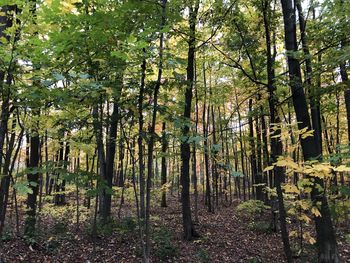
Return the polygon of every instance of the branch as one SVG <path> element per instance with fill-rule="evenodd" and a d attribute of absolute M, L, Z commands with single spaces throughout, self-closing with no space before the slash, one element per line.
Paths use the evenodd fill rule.
<path fill-rule="evenodd" d="M 256 77 L 253 77 L 235 60 L 221 50 L 213 43 L 210 44 L 215 48 L 213 49 L 215 49 L 220 53 L 226 58 L 233 62 L 235 64 L 231 64 L 223 62 L 222 63 L 228 66 L 235 68 L 240 69 L 242 72 L 249 80 L 258 85 L 262 85 L 265 87 L 269 86 L 267 84 L 267 83 L 262 82 L 256 79 Z"/>

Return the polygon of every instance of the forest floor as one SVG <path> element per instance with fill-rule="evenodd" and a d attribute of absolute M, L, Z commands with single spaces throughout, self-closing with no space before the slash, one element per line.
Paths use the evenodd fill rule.
<path fill-rule="evenodd" d="M 201 237 L 188 243 L 182 239 L 182 230 L 181 207 L 175 196 L 168 199 L 168 207 L 164 208 L 154 205 L 151 219 L 153 223 L 154 232 L 152 236 L 152 262 L 177 262 L 181 263 L 210 262 L 245 262 L 250 263 L 265 262 L 284 263 L 283 249 L 280 234 L 252 227 L 252 221 L 247 217 L 239 216 L 235 208 L 238 202 L 234 202 L 231 206 L 222 206 L 214 213 L 208 213 L 201 201 L 198 216 L 199 221 L 195 226 Z M 127 218 L 120 221 L 109 228 L 98 229 L 98 236 L 94 239 L 91 234 L 91 225 L 82 225 L 79 231 L 74 224 L 67 225 L 63 222 L 58 222 L 49 216 L 40 220 L 40 234 L 32 245 L 21 238 L 3 240 L 0 244 L 0 263 L 9 262 L 114 262 L 118 263 L 131 262 L 140 262 L 140 255 L 138 233 L 135 220 L 130 218 L 134 213 L 131 207 L 124 206 L 121 211 L 121 217 Z M 342 258 L 342 262 L 350 262 L 350 245 L 340 238 L 340 251 Z M 267 213 L 257 220 L 257 223 L 269 224 L 269 214 Z M 297 262 L 318 262 L 309 252 L 308 259 L 299 258 Z"/>

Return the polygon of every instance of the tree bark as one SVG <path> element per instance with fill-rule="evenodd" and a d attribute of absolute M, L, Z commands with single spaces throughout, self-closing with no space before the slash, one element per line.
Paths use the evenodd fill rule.
<path fill-rule="evenodd" d="M 270 123 L 277 124 L 277 125 L 281 123 L 276 107 L 277 102 L 277 98 L 275 93 L 276 89 L 275 84 L 275 73 L 274 66 L 275 58 L 271 51 L 272 50 L 271 39 L 271 34 L 268 17 L 270 17 L 270 2 L 267 0 L 264 7 L 263 12 L 265 34 L 266 48 L 267 66 L 266 66 L 268 82 L 268 89 L 269 97 L 268 99 L 270 115 Z M 274 170 L 274 180 L 276 188 L 278 200 L 278 206 L 280 219 L 281 233 L 285 255 L 288 262 L 293 262 L 292 252 L 290 246 L 289 240 L 289 236 L 286 223 L 286 213 L 284 205 L 283 194 L 281 187 L 281 183 L 285 181 L 285 176 L 283 168 L 275 166 L 273 172 Z M 281 130 L 277 129 L 276 133 L 272 135 L 273 131 L 271 125 L 270 130 L 270 135 L 271 153 L 270 162 L 273 163 L 277 161 L 278 156 L 282 155 L 283 146 L 280 138 L 276 137 L 281 134 Z"/>
<path fill-rule="evenodd" d="M 182 134 L 183 138 L 181 142 L 181 159 L 182 163 L 181 170 L 181 180 L 180 178 L 182 189 L 181 194 L 183 223 L 184 237 L 187 240 L 191 240 L 198 235 L 195 230 L 193 223 L 191 214 L 190 195 L 190 176 L 189 172 L 190 168 L 190 145 L 188 141 L 189 140 L 190 132 L 189 123 L 185 123 L 182 128 Z M 195 46 L 196 42 L 195 33 L 196 31 L 197 15 L 199 7 L 199 1 L 197 0 L 194 7 L 191 4 L 189 7 L 189 24 L 190 32 L 189 30 L 188 48 L 187 67 L 186 71 L 187 75 L 187 84 L 185 92 L 185 106 L 183 115 L 185 122 L 190 122 L 191 114 L 191 107 L 193 92 L 194 72 Z"/>
<path fill-rule="evenodd" d="M 161 182 L 162 192 L 161 207 L 167 207 L 167 202 L 166 198 L 167 188 L 166 186 L 167 182 L 167 172 L 166 155 L 168 148 L 168 144 L 166 130 L 166 122 L 164 121 L 162 125 L 162 148 L 161 167 Z"/>
<path fill-rule="evenodd" d="M 292 53 L 297 51 L 296 22 L 295 11 L 292 0 L 281 0 L 283 13 L 285 36 L 285 45 L 287 53 L 287 61 L 289 69 L 290 84 L 292 92 L 293 103 L 298 123 L 298 128 L 301 129 L 306 128 L 311 130 L 311 125 L 304 90 L 301 81 L 301 74 L 299 61 Z M 327 200 L 325 193 L 318 190 L 317 185 L 324 187 L 324 181 L 317 177 L 314 179 L 315 183 L 311 195 L 312 200 L 315 205 L 319 202 L 321 203 L 320 211 L 321 216 L 314 218 L 316 229 L 317 238 L 318 258 L 319 262 L 322 263 L 339 262 L 339 258 L 337 245 Z M 306 161 L 320 158 L 321 153 L 314 137 L 318 135 L 316 133 L 314 136 L 301 139 L 301 145 L 304 158 Z"/>

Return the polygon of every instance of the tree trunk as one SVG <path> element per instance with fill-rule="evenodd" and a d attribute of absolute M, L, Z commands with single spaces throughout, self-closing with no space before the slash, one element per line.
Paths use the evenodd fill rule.
<path fill-rule="evenodd" d="M 30 140 L 30 149 L 29 168 L 33 170 L 27 175 L 27 179 L 29 184 L 29 188 L 31 189 L 31 193 L 28 193 L 27 198 L 27 208 L 24 232 L 25 236 L 29 237 L 33 237 L 35 233 L 36 215 L 37 202 L 37 198 L 39 187 L 39 172 L 35 170 L 38 169 L 39 162 L 40 156 L 40 140 L 38 132 L 38 127 L 37 129 L 32 130 Z M 38 110 L 36 110 L 32 113 L 39 114 Z"/>
<path fill-rule="evenodd" d="M 263 13 L 264 20 L 265 36 L 266 46 L 267 68 L 266 66 L 268 81 L 268 90 L 269 96 L 268 100 L 270 113 L 270 123 L 277 124 L 281 124 L 276 107 L 277 102 L 277 98 L 275 93 L 276 89 L 275 84 L 275 76 L 274 65 L 275 59 L 271 52 L 272 48 L 271 41 L 271 33 L 269 25 L 268 17 L 270 17 L 270 12 L 271 10 L 269 1 L 266 1 Z M 285 176 L 283 168 L 275 166 L 274 169 L 274 180 L 275 182 L 278 200 L 278 206 L 280 219 L 281 233 L 284 249 L 285 255 L 288 262 L 293 262 L 292 252 L 290 246 L 289 240 L 289 236 L 286 224 L 286 213 L 284 205 L 283 195 L 281 187 L 281 183 L 285 181 Z M 270 162 L 273 163 L 277 161 L 278 156 L 282 155 L 283 146 L 280 138 L 276 138 L 275 135 L 280 135 L 282 130 L 277 129 L 276 133 L 271 136 L 273 131 L 271 125 L 270 129 L 270 133 L 271 155 Z"/>
<path fill-rule="evenodd" d="M 161 167 L 161 182 L 162 192 L 161 207 L 167 207 L 166 197 L 167 189 L 166 185 L 167 183 L 167 172 L 166 155 L 168 148 L 168 144 L 166 130 L 166 122 L 164 121 L 162 125 L 162 148 Z"/>
<path fill-rule="evenodd" d="M 203 143 L 204 153 L 204 162 L 205 168 L 206 182 L 205 193 L 206 197 L 205 202 L 208 207 L 208 212 L 213 212 L 211 200 L 211 191 L 210 182 L 209 161 L 209 154 L 208 149 L 209 151 L 208 144 L 208 126 L 209 124 L 207 120 L 206 122 L 206 113 L 207 109 L 206 104 L 207 97 L 206 86 L 206 78 L 205 63 L 203 63 L 203 73 L 204 93 L 205 91 L 204 99 L 202 120 L 203 128 L 203 135 L 204 139 Z"/>
<path fill-rule="evenodd" d="M 144 135 L 143 126 L 144 121 L 143 118 L 143 104 L 145 84 L 146 72 L 146 59 L 144 58 L 142 62 L 141 69 L 141 78 L 140 89 L 138 99 L 138 118 L 139 130 L 138 141 L 139 173 L 140 196 L 140 216 L 141 218 L 145 218 L 145 187 L 144 166 L 144 158 L 143 153 L 144 149 L 143 144 L 143 139 Z M 144 54 L 146 52 L 144 48 L 143 50 Z"/>
<path fill-rule="evenodd" d="M 165 28 L 166 18 L 166 8 L 167 0 L 162 0 L 161 4 L 162 8 L 162 14 L 160 28 L 159 52 L 159 56 L 158 71 L 157 81 L 154 88 L 153 101 L 153 107 L 151 124 L 149 128 L 149 137 L 147 157 L 147 171 L 146 194 L 146 208 L 145 213 L 146 217 L 145 224 L 145 235 L 146 241 L 144 262 L 147 263 L 150 261 L 150 248 L 151 244 L 150 239 L 150 219 L 151 199 L 151 195 L 152 179 L 154 175 L 153 162 L 154 158 L 153 157 L 155 134 L 156 122 L 158 103 L 158 99 L 159 91 L 161 86 L 163 67 L 163 59 L 164 37 L 164 32 L 161 31 Z"/>
<path fill-rule="evenodd" d="M 287 59 L 289 70 L 290 84 L 292 92 L 293 103 L 296 114 L 299 129 L 308 128 L 306 129 L 311 129 L 310 119 L 307 106 L 306 99 L 303 87 L 302 88 L 300 65 L 298 59 L 291 53 L 297 51 L 296 24 L 295 11 L 293 5 L 292 0 L 281 0 L 283 13 L 285 36 L 285 45 L 287 53 Z M 319 262 L 322 263 L 339 262 L 338 250 L 330 213 L 325 193 L 321 192 L 316 186 L 317 184 L 323 188 L 324 184 L 323 180 L 317 177 L 314 177 L 315 183 L 311 195 L 312 200 L 315 206 L 317 202 L 321 202 L 320 217 L 314 217 L 316 227 L 317 238 L 318 258 Z M 320 158 L 321 153 L 317 144 L 317 141 L 314 137 L 318 135 L 316 133 L 314 136 L 301 139 L 301 145 L 304 158 L 306 161 L 317 158 Z"/>
<path fill-rule="evenodd" d="M 190 145 L 188 141 L 190 134 L 190 124 L 183 124 L 182 130 L 182 134 L 183 138 L 181 142 L 181 159 L 182 163 L 181 170 L 181 183 L 182 189 L 181 194 L 183 223 L 184 237 L 187 240 L 191 240 L 198 235 L 195 230 L 193 223 L 191 214 L 190 195 Z M 193 93 L 194 71 L 195 50 L 196 48 L 195 46 L 196 42 L 195 35 L 197 19 L 197 15 L 199 7 L 199 1 L 197 0 L 195 6 L 189 6 L 189 26 L 190 30 L 188 42 L 188 48 L 187 67 L 186 71 L 187 75 L 187 85 L 185 93 L 185 107 L 183 117 L 186 122 L 190 122 L 191 114 L 191 105 Z"/>

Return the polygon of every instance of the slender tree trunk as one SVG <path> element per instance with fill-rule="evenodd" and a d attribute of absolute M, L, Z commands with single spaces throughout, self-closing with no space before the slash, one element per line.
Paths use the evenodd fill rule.
<path fill-rule="evenodd" d="M 346 109 L 347 125 L 347 129 L 348 141 L 350 145 L 350 97 L 349 80 L 347 70 L 346 62 L 342 62 L 340 65 L 340 73 L 342 81 L 342 82 L 346 87 L 345 91 L 344 92 L 344 97 Z M 343 43 L 341 44 L 342 48 L 344 48 L 345 44 Z"/>
<path fill-rule="evenodd" d="M 39 172 L 35 171 L 38 168 L 40 156 L 40 140 L 38 132 L 38 128 L 32 130 L 30 140 L 30 149 L 29 168 L 34 170 L 27 174 L 27 178 L 29 185 L 30 190 L 31 188 L 31 193 L 28 193 L 27 198 L 27 208 L 24 233 L 28 237 L 33 237 L 35 233 L 36 218 L 37 198 L 39 187 Z M 36 110 L 32 113 L 39 114 L 38 110 Z"/>
<path fill-rule="evenodd" d="M 154 145 L 155 137 L 156 119 L 157 115 L 158 99 L 159 91 L 161 86 L 163 67 L 163 60 L 164 38 L 164 32 L 161 32 L 165 26 L 166 22 L 166 8 L 167 0 L 162 0 L 161 4 L 162 8 L 162 14 L 160 30 L 161 31 L 159 43 L 159 55 L 158 72 L 157 81 L 154 88 L 153 101 L 153 105 L 152 120 L 151 124 L 149 128 L 149 137 L 147 159 L 147 172 L 146 195 L 146 207 L 145 214 L 146 212 L 145 228 L 145 232 L 146 244 L 145 248 L 146 254 L 144 258 L 144 262 L 146 263 L 150 262 L 150 245 L 151 247 L 150 238 L 150 217 L 151 195 L 152 179 L 154 175 L 153 162 L 154 158 L 153 157 Z"/>
<path fill-rule="evenodd" d="M 194 197 L 194 213 L 195 221 L 198 222 L 198 185 L 197 166 L 197 157 L 196 142 L 194 142 L 193 145 L 193 161 L 192 165 L 193 177 Z M 197 86 L 195 86 L 195 117 L 196 115 L 195 122 L 195 134 L 197 137 L 198 133 L 198 123 L 199 119 L 198 104 L 198 99 Z"/>
<path fill-rule="evenodd" d="M 243 136 L 241 124 L 241 116 L 239 107 L 238 102 L 238 98 L 237 93 L 235 88 L 235 92 L 236 102 L 237 103 L 236 107 L 238 117 L 239 133 L 240 152 L 241 166 L 243 177 L 243 199 L 245 202 L 246 198 L 246 172 L 244 158 L 244 153 Z"/>
<path fill-rule="evenodd" d="M 213 185 L 214 183 L 213 189 L 215 189 L 215 193 L 214 197 L 216 209 L 218 208 L 219 204 L 219 178 L 217 168 L 217 159 L 218 151 L 217 146 L 218 146 L 217 142 L 216 131 L 216 126 L 214 110 L 214 106 L 212 105 L 209 107 L 211 108 L 212 126 L 212 132 L 213 138 L 211 150 L 212 156 L 212 168 L 213 180 L 214 178 Z M 211 92 L 211 86 L 210 88 L 210 94 Z M 210 97 L 211 99 L 212 95 L 212 93 Z"/>
<path fill-rule="evenodd" d="M 190 132 L 189 124 L 185 124 L 182 128 L 182 135 L 184 139 L 181 142 L 181 159 L 182 163 L 181 170 L 181 183 L 182 189 L 181 194 L 183 223 L 184 237 L 187 240 L 191 240 L 198 235 L 195 230 L 193 223 L 191 214 L 190 195 L 190 177 L 189 173 L 190 167 L 190 145 L 188 141 L 189 140 Z M 199 1 L 197 0 L 194 7 L 189 5 L 189 32 L 188 46 L 187 69 L 186 68 L 187 76 L 187 85 L 185 93 L 185 107 L 183 116 L 186 122 L 190 122 L 191 114 L 191 106 L 193 93 L 194 71 L 195 50 L 196 40 L 195 36 L 197 19 L 197 15 L 199 7 Z"/>
<path fill-rule="evenodd" d="M 205 94 L 204 96 L 203 113 L 202 117 L 203 131 L 203 135 L 204 139 L 203 143 L 204 151 L 204 163 L 205 167 L 206 183 L 205 191 L 206 197 L 206 204 L 208 207 L 208 212 L 213 212 L 211 200 L 211 193 L 210 180 L 209 165 L 209 161 L 208 134 L 208 126 L 209 124 L 207 120 L 206 122 L 206 113 L 207 109 L 206 104 L 207 97 L 206 86 L 206 76 L 205 63 L 203 63 L 203 74 L 204 90 Z"/>
<path fill-rule="evenodd" d="M 0 198 L 1 196 L 0 203 L 0 235 L 1 235 L 5 220 L 7 206 L 8 202 L 9 190 L 11 179 L 11 165 L 16 160 L 14 159 L 11 164 L 11 160 L 11 159 L 13 151 L 15 146 L 16 130 L 16 118 L 13 118 L 12 123 L 12 132 L 9 140 L 7 144 L 7 148 L 2 174 L 3 172 L 3 177 L 1 178 L 0 187 Z M 20 137 L 19 142 L 21 142 L 21 138 L 23 135 L 23 129 L 19 135 Z"/>
<path fill-rule="evenodd" d="M 167 172 L 166 155 L 168 148 L 168 144 L 166 130 L 166 122 L 164 121 L 162 125 L 162 150 L 161 169 L 161 180 L 162 194 L 161 207 L 167 207 L 167 202 L 166 198 L 167 188 L 166 186 L 167 182 Z"/>
<path fill-rule="evenodd" d="M 254 134 L 253 113 L 253 109 L 252 107 L 253 101 L 251 98 L 249 101 L 249 115 L 248 119 L 249 125 L 249 135 L 250 155 L 251 172 L 252 176 L 253 184 L 259 184 L 260 182 L 257 172 L 257 164 L 256 151 Z M 262 200 L 262 191 L 261 187 L 252 187 L 256 189 L 255 199 Z"/>
<path fill-rule="evenodd" d="M 302 41 L 302 47 L 305 58 L 305 69 L 306 67 L 305 81 L 310 91 L 310 103 L 312 124 L 312 128 L 314 131 L 314 138 L 318 147 L 317 151 L 322 153 L 322 133 L 321 124 L 320 101 L 320 97 L 318 93 L 317 87 L 313 86 L 312 76 L 313 72 L 312 68 L 311 59 L 306 31 L 306 21 L 304 17 L 302 8 L 300 0 L 295 0 L 295 4 L 297 8 L 298 12 L 300 33 L 301 43 Z"/>
<path fill-rule="evenodd" d="M 274 67 L 275 57 L 272 55 L 271 34 L 268 17 L 270 17 L 271 8 L 269 1 L 265 1 L 265 5 L 263 13 L 265 33 L 266 47 L 267 67 L 266 67 L 268 79 L 268 89 L 269 97 L 270 123 L 279 124 L 281 123 L 277 110 L 275 106 L 278 101 L 275 93 L 276 89 L 275 84 L 275 74 Z M 283 168 L 275 166 L 274 169 L 274 179 L 276 187 L 280 220 L 281 232 L 285 255 L 288 262 L 293 262 L 292 253 L 290 246 L 289 240 L 289 236 L 286 224 L 286 213 L 284 205 L 283 195 L 281 187 L 281 183 L 285 181 L 285 176 Z M 277 161 L 278 156 L 282 155 L 283 146 L 281 139 L 275 136 L 281 135 L 281 130 L 277 129 L 275 134 L 271 136 L 273 132 L 272 127 L 270 129 L 271 159 L 270 157 L 271 164 Z"/>
<path fill-rule="evenodd" d="M 138 118 L 139 130 L 138 141 L 139 173 L 140 196 L 140 214 L 141 218 L 145 218 L 145 187 L 144 166 L 144 158 L 143 153 L 144 149 L 143 144 L 143 139 L 144 135 L 143 126 L 144 121 L 143 118 L 143 109 L 144 91 L 145 87 L 146 69 L 146 60 L 144 57 L 141 67 L 141 79 L 139 95 L 138 100 Z M 145 49 L 143 49 L 143 52 L 146 53 Z"/>

